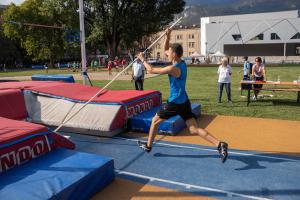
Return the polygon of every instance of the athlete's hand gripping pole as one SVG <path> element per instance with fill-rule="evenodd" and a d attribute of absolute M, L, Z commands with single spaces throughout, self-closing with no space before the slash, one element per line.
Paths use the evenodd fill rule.
<path fill-rule="evenodd" d="M 96 94 L 87 102 L 77 111 L 70 117 L 61 124 L 58 128 L 54 130 L 56 132 L 70 120 L 86 106 L 95 98 L 105 89 L 115 80 L 126 70 L 134 64 L 138 59 L 137 57 L 133 62 L 132 62 L 120 73 L 104 87 Z M 165 31 L 161 36 L 148 47 L 143 53 L 144 54 L 150 49 L 151 49 L 153 45 L 159 41 L 166 33 Z M 182 17 L 176 21 L 170 28 L 171 29 L 178 23 L 182 20 Z"/>

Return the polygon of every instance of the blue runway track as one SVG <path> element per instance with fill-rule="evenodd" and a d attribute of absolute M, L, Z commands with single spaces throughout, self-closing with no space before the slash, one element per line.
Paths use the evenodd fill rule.
<path fill-rule="evenodd" d="M 89 136 L 85 136 L 66 133 L 61 134 L 71 137 L 69 139 L 76 143 L 76 150 L 79 151 L 114 158 L 115 166 L 115 176 L 121 178 L 142 183 L 171 189 L 219 199 L 300 199 L 300 158 L 274 154 L 229 149 L 229 153 L 228 160 L 223 164 L 217 150 L 213 147 L 180 143 L 161 141 L 156 141 L 150 154 L 145 152 L 137 146 L 137 140 L 144 140 L 146 139 L 122 136 L 108 139 Z"/>

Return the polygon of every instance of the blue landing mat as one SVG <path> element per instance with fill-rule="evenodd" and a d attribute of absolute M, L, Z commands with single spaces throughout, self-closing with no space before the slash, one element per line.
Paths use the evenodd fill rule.
<path fill-rule="evenodd" d="M 34 75 L 31 77 L 32 81 L 64 81 L 68 83 L 75 83 L 75 81 L 72 75 Z"/>
<path fill-rule="evenodd" d="M 122 136 L 116 138 L 106 139 L 95 137 L 63 133 L 63 135 L 68 135 L 72 141 L 76 143 L 76 150 L 101 155 L 108 157 L 113 157 L 115 162 L 115 176 L 126 179 L 142 183 L 200 195 L 220 199 L 261 199 L 265 198 L 276 199 L 300 199 L 300 158 L 280 155 L 230 149 L 228 159 L 226 163 L 222 164 L 220 156 L 215 147 L 160 141 L 155 141 L 152 152 L 146 153 L 137 146 L 136 141 L 141 138 L 135 138 Z"/>
<path fill-rule="evenodd" d="M 150 133 L 149 132 L 153 117 L 154 117 L 161 107 L 165 105 L 166 104 L 162 104 L 144 112 L 137 115 L 131 118 L 130 122 L 131 126 L 131 130 L 134 131 L 146 133 Z M 183 119 L 178 115 L 176 116 L 171 118 L 167 120 L 160 124 L 158 130 L 158 134 L 165 135 L 177 135 L 180 131 L 186 127 L 186 125 Z M 201 105 L 199 104 L 191 104 L 192 112 L 194 113 L 195 117 L 199 117 L 201 114 Z"/>
<path fill-rule="evenodd" d="M 44 199 L 59 200 L 82 200 L 90 198 L 107 185 L 114 180 L 114 160 L 110 158 L 74 151 L 63 149 L 57 149 L 21 164 L 6 171 L 0 173 L 0 200 L 15 200 L 19 199 L 24 200 L 40 200 Z"/>

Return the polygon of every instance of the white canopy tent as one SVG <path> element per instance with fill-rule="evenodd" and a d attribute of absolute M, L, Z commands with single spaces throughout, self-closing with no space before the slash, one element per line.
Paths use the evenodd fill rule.
<path fill-rule="evenodd" d="M 211 55 L 211 56 L 220 57 L 226 57 L 227 55 L 222 53 L 220 51 L 216 52 L 216 53 Z"/>
<path fill-rule="evenodd" d="M 218 64 L 222 63 L 221 62 L 222 57 L 226 57 L 227 55 L 222 53 L 219 51 L 218 50 L 215 54 L 211 54 L 210 57 L 211 57 L 211 62 L 213 59 L 212 58 L 214 58 L 214 62 Z M 219 59 L 215 58 L 218 57 L 219 57 Z"/>
<path fill-rule="evenodd" d="M 192 53 L 194 54 L 189 55 L 189 57 L 205 57 L 205 56 L 197 52 Z"/>
<path fill-rule="evenodd" d="M 205 59 L 205 56 L 197 52 L 195 52 L 192 54 L 188 56 L 192 58 L 197 58 L 204 57 Z M 196 59 L 194 63 L 197 62 L 199 63 L 199 65 L 201 61 L 199 60 L 201 59 Z M 197 60 L 198 60 L 199 61 L 197 61 Z M 192 64 L 193 64 L 193 63 L 192 62 Z"/>

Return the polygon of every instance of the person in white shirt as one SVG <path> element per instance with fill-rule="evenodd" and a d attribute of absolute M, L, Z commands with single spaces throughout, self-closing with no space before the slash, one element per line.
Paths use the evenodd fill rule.
<path fill-rule="evenodd" d="M 230 87 L 231 83 L 230 76 L 232 73 L 233 72 L 231 66 L 226 62 L 228 62 L 227 59 L 223 59 L 222 61 L 222 65 L 219 66 L 217 74 L 218 72 L 219 76 L 219 81 L 218 79 L 219 88 L 218 103 L 221 103 L 222 92 L 223 90 L 224 84 L 226 89 L 228 100 L 229 103 L 232 103 L 231 98 L 231 91 Z"/>
<path fill-rule="evenodd" d="M 145 72 L 145 68 L 143 64 L 142 65 L 138 59 L 137 62 L 134 63 L 132 67 L 132 77 L 131 82 L 135 81 L 135 86 L 136 90 L 143 90 L 143 85 Z"/>

